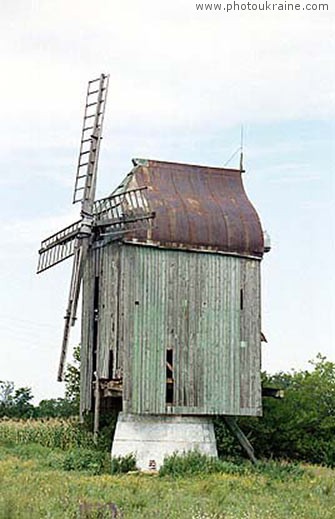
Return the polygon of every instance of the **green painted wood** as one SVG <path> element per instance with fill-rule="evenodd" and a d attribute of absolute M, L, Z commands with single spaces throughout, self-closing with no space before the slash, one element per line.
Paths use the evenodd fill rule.
<path fill-rule="evenodd" d="M 100 376 L 108 378 L 111 350 L 114 361 L 112 368 L 113 376 L 123 376 L 123 408 L 124 412 L 143 413 L 257 415 L 261 413 L 260 356 L 260 261 L 218 254 L 179 251 L 113 243 L 101 249 L 99 262 L 96 255 L 92 255 L 85 268 L 83 288 L 82 357 L 81 380 L 82 412 L 91 408 L 93 323 L 92 312 L 95 273 L 99 275 L 100 304 L 99 309 L 98 362 Z M 174 399 L 171 405 L 166 405 L 166 348 L 173 349 L 174 377 Z M 243 310 L 240 309 L 240 293 L 243 289 Z"/>
<path fill-rule="evenodd" d="M 258 414 L 260 403 L 258 396 L 260 389 L 259 345 L 260 321 L 255 316 L 259 315 L 259 299 L 253 299 L 259 292 L 259 262 L 230 256 L 165 250 L 129 245 L 122 248 L 122 277 L 128 280 L 121 295 L 124 318 L 124 329 L 123 345 L 125 356 L 132 361 L 124 371 L 124 380 L 127 411 L 142 413 L 167 413 L 165 399 L 166 385 L 165 368 L 166 348 L 172 347 L 174 359 L 174 402 L 169 411 L 193 414 Z M 245 303 L 252 306 L 241 322 L 240 295 L 242 279 L 247 280 Z M 245 353 L 241 354 L 241 341 L 245 335 L 248 346 Z M 244 268 L 249 270 L 243 279 Z"/>

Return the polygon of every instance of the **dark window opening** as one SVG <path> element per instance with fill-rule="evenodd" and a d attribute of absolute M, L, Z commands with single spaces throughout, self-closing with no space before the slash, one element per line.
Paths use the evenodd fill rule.
<path fill-rule="evenodd" d="M 112 380 L 113 378 L 113 368 L 114 358 L 114 354 L 113 350 L 110 350 L 109 355 L 109 371 L 108 369 L 109 376 L 109 380 Z"/>
<path fill-rule="evenodd" d="M 244 298 L 243 289 L 241 289 L 240 292 L 240 309 L 243 310 L 244 308 Z"/>
<path fill-rule="evenodd" d="M 170 347 L 166 351 L 166 403 L 169 404 L 173 404 L 174 400 L 174 376 L 173 355 L 173 351 Z"/>

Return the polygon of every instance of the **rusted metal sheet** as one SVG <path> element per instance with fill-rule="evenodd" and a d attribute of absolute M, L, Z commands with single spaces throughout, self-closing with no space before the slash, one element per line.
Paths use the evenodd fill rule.
<path fill-rule="evenodd" d="M 259 261 L 215 254 L 206 254 L 128 245 L 122 247 L 121 256 L 122 280 L 120 294 L 120 309 L 122 320 L 118 346 L 123 353 L 123 408 L 126 412 L 143 413 L 257 415 L 261 414 L 259 287 Z M 167 402 L 167 371 L 166 362 L 168 349 L 173 351 L 173 397 L 171 402 Z M 243 308 L 241 308 L 241 289 L 244 293 Z"/>
<path fill-rule="evenodd" d="M 264 252 L 263 234 L 259 218 L 253 206 L 245 193 L 242 181 L 241 171 L 236 169 L 214 168 L 192 165 L 138 159 L 133 161 L 135 166 L 126 179 L 126 188 L 130 189 L 145 185 L 147 190 L 143 194 L 155 215 L 150 232 L 140 231 L 127 233 L 126 241 L 137 240 L 143 243 L 148 243 L 170 248 L 179 248 L 191 250 L 204 250 L 222 252 L 244 256 L 261 258 Z"/>

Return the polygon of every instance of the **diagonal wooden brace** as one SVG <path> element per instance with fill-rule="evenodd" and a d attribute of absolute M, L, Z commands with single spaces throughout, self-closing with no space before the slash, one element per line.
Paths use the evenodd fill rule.
<path fill-rule="evenodd" d="M 238 425 L 235 417 L 231 416 L 224 416 L 224 419 L 228 427 L 232 433 L 238 440 L 241 445 L 248 455 L 251 461 L 255 464 L 257 464 L 257 460 L 255 456 L 253 447 L 246 436 L 243 432 Z"/>

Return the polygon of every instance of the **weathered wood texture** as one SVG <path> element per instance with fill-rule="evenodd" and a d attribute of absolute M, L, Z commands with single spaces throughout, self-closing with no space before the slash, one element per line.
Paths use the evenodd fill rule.
<path fill-rule="evenodd" d="M 217 254 L 160 249 L 151 247 L 112 244 L 101 250 L 99 319 L 98 352 L 100 376 L 106 377 L 112 351 L 112 376 L 123 373 L 123 410 L 131 413 L 259 415 L 261 411 L 260 354 L 260 296 L 259 261 L 255 260 Z M 173 349 L 173 400 L 172 404 L 166 404 L 166 349 Z M 88 384 L 88 377 L 81 384 Z M 89 394 L 87 387 L 83 394 Z M 89 351 L 89 346 L 85 346 L 85 351 Z"/>
<path fill-rule="evenodd" d="M 94 315 L 93 311 L 94 289 L 95 274 L 94 276 L 95 260 L 95 256 L 93 252 L 88 258 L 84 267 L 82 289 L 83 293 L 82 298 L 83 303 L 82 306 L 81 343 L 80 388 L 80 413 L 90 410 L 92 405 L 92 393 L 93 371 L 93 325 Z"/>
<path fill-rule="evenodd" d="M 116 346 L 118 333 L 118 308 L 119 300 L 118 296 L 119 288 L 119 277 L 120 247 L 118 243 L 114 243 L 105 248 L 101 249 L 101 259 L 99 275 L 99 302 L 98 325 L 98 350 L 99 378 L 115 378 L 120 367 L 118 353 Z M 110 362 L 112 358 L 114 362 Z"/>

